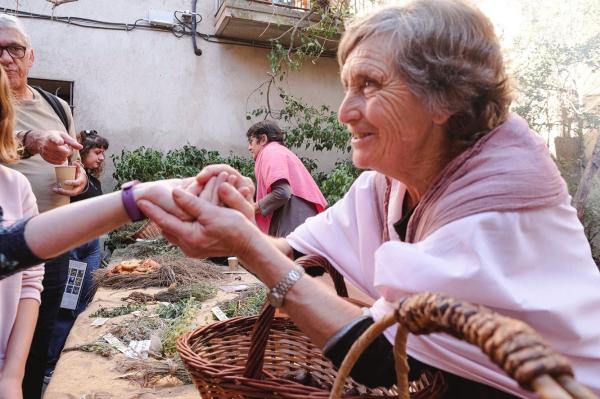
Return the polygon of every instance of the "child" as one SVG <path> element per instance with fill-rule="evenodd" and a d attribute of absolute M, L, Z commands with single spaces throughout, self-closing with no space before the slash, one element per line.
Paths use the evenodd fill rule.
<path fill-rule="evenodd" d="M 16 273 L 0 281 L 0 392 L 7 397 L 22 397 L 21 383 L 38 315 L 44 270 L 42 263 L 25 271 Z M 3 212 L 0 216 L 0 226 L 7 227 L 20 219 L 32 217 L 38 213 L 36 201 L 28 181 L 21 173 L 0 164 L 0 208 Z M 0 163 L 11 163 L 18 160 L 17 150 L 13 130 L 13 112 L 6 73 L 0 67 Z M 19 242 L 10 243 L 18 246 Z"/>

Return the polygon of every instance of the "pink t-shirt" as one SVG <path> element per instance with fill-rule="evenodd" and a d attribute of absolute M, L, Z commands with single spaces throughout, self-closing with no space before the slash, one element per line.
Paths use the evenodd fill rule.
<path fill-rule="evenodd" d="M 267 195 L 272 189 L 272 185 L 279 180 L 286 180 L 289 184 L 293 195 L 313 204 L 318 214 L 323 211 L 328 204 L 312 177 L 299 158 L 291 151 L 286 147 L 277 142 L 270 142 L 259 152 L 255 164 L 255 173 L 257 185 L 256 190 L 256 200 L 258 201 Z M 256 221 L 257 225 L 263 232 L 268 233 L 272 214 L 266 215 L 256 214 Z"/>
<path fill-rule="evenodd" d="M 40 302 L 40 294 L 43 288 L 42 283 L 44 272 L 44 266 L 42 264 L 0 280 L 0 372 L 3 367 L 9 338 L 17 315 L 18 304 L 21 299 L 32 298 Z M 3 211 L 3 218 L 2 225 L 6 227 L 23 218 L 33 216 L 38 213 L 36 201 L 28 181 L 21 173 L 4 166 L 0 165 L 0 205 Z"/>

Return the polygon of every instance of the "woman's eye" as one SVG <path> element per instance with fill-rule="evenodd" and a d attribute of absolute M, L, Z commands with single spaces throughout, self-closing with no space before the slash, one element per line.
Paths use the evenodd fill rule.
<path fill-rule="evenodd" d="M 371 80 L 367 79 L 365 79 L 362 85 L 363 89 L 372 88 L 375 86 L 375 82 Z"/>

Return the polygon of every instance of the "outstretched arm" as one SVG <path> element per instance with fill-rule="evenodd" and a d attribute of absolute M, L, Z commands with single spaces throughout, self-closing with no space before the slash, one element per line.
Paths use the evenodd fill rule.
<path fill-rule="evenodd" d="M 31 219 L 25 229 L 25 238 L 32 252 L 40 258 L 45 259 L 54 257 L 118 227 L 130 222 L 121 198 L 121 191 L 108 194 L 81 201 L 49 211 Z M 151 197 L 162 206 L 185 220 L 190 218 L 177 207 L 173 202 L 171 194 L 173 188 L 185 184 L 185 180 L 177 179 L 140 184 L 133 188 L 136 201 Z M 63 227 L 57 230 L 57 226 Z M 49 240 L 48 236 L 54 238 Z"/>
<path fill-rule="evenodd" d="M 219 175 L 215 183 L 221 202 L 228 207 L 219 206 L 203 195 L 197 197 L 181 190 L 173 190 L 173 197 L 176 204 L 186 213 L 194 217 L 192 221 L 183 221 L 149 201 L 143 200 L 139 202 L 141 209 L 160 226 L 168 240 L 181 247 L 187 255 L 197 257 L 224 255 L 236 255 L 245 266 L 270 288 L 274 286 L 280 281 L 293 269 L 297 267 L 288 256 L 291 255 L 291 249 L 284 239 L 276 240 L 262 233 L 249 219 L 248 215 L 252 215 L 253 209 L 235 187 L 227 182 L 227 176 Z M 316 345 L 323 346 L 330 337 L 352 320 L 361 315 L 361 309 L 339 298 L 326 286 L 320 282 L 305 275 L 286 293 L 283 307 L 293 320 L 311 339 Z"/>

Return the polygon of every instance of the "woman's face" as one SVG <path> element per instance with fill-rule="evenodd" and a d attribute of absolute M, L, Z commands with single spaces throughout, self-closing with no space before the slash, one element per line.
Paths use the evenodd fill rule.
<path fill-rule="evenodd" d="M 101 166 L 104 161 L 104 157 L 105 149 L 96 147 L 91 149 L 83 160 L 83 164 L 85 168 L 90 169 L 97 169 Z"/>
<path fill-rule="evenodd" d="M 252 155 L 252 156 L 255 161 L 259 153 L 266 144 L 267 139 L 265 135 L 263 134 L 258 137 L 252 136 L 248 138 L 248 149 Z"/>
<path fill-rule="evenodd" d="M 386 175 L 405 181 L 406 176 L 417 172 L 424 162 L 433 157 L 432 162 L 440 150 L 442 129 L 435 128 L 435 121 L 440 122 L 439 118 L 432 115 L 420 100 L 409 89 L 394 67 L 389 47 L 382 44 L 381 38 L 370 38 L 358 44 L 349 55 L 341 71 L 341 77 L 345 90 L 345 97 L 339 109 L 338 118 L 350 130 L 353 163 L 359 168 L 375 170 Z"/>

